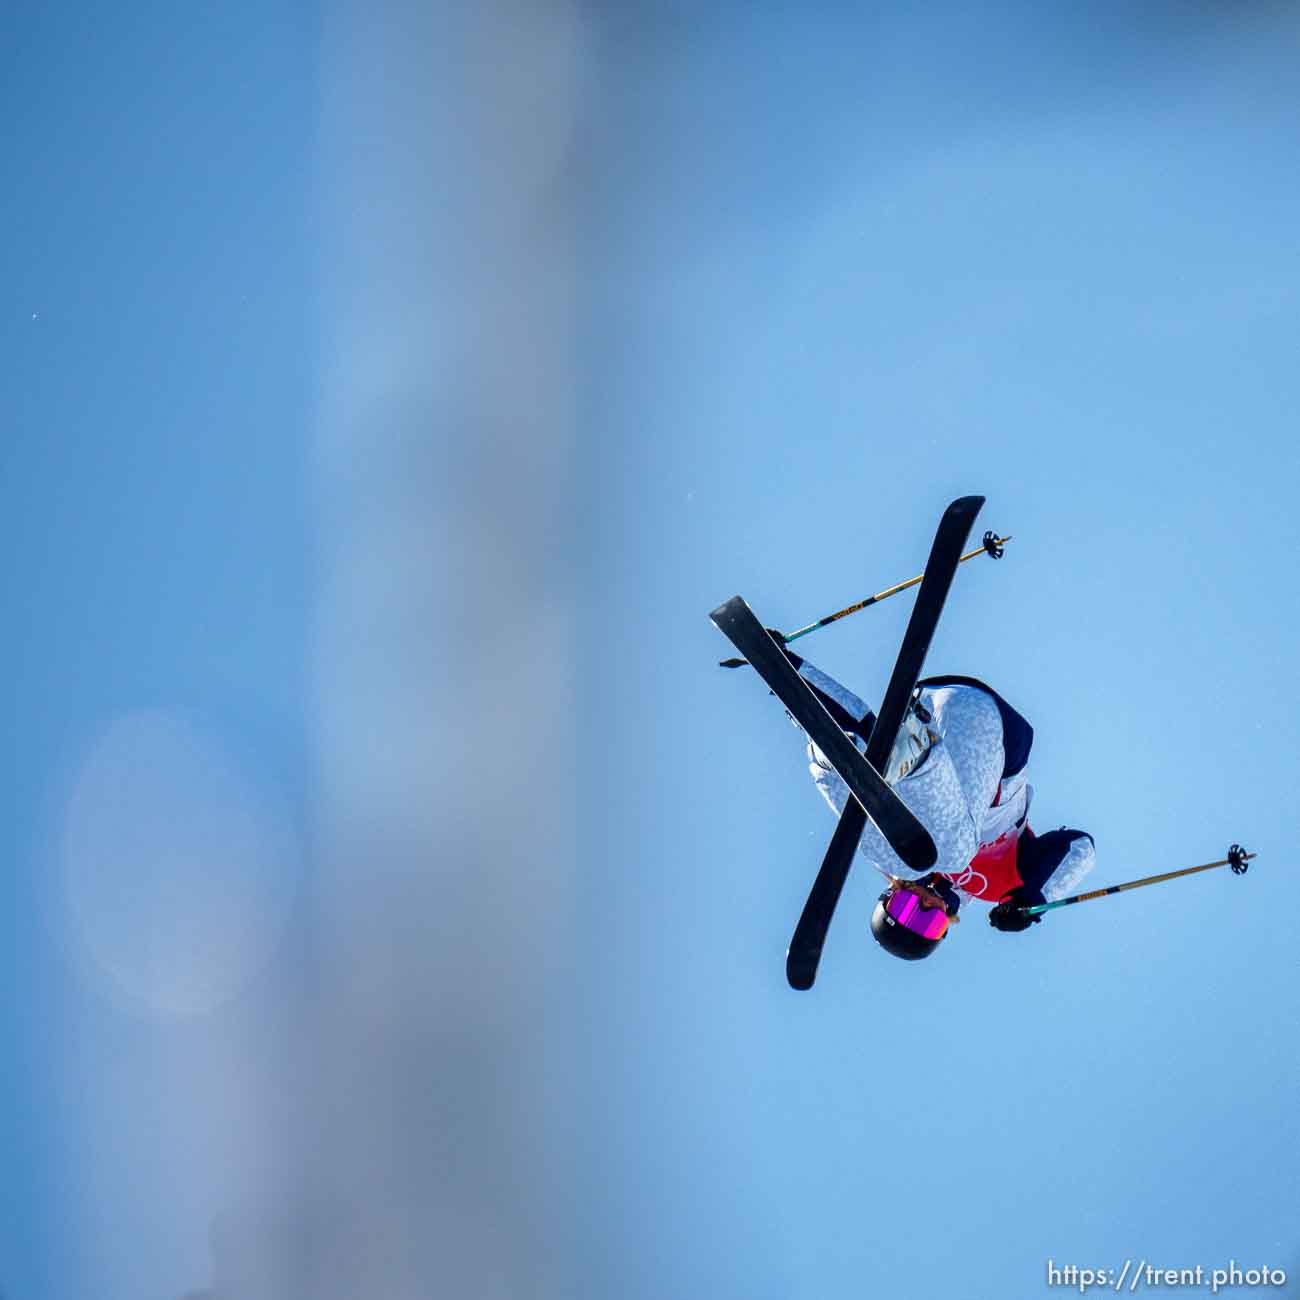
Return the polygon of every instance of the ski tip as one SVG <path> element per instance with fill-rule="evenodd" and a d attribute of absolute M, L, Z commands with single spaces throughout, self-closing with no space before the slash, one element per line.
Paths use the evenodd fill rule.
<path fill-rule="evenodd" d="M 811 954 L 797 954 L 791 949 L 787 954 L 786 969 L 787 981 L 791 989 L 802 992 L 810 990 L 814 985 L 821 951 Z"/>
<path fill-rule="evenodd" d="M 975 494 L 956 499 L 948 507 L 946 513 L 954 515 L 969 515 L 973 518 L 980 510 L 986 502 L 986 496 Z"/>
<path fill-rule="evenodd" d="M 714 624 L 720 626 L 741 610 L 747 609 L 746 603 L 740 595 L 736 595 L 723 602 L 709 613 L 709 618 Z"/>
<path fill-rule="evenodd" d="M 932 838 L 927 834 L 924 839 L 908 846 L 908 853 L 899 855 L 910 869 L 917 872 L 924 872 L 932 870 L 937 862 L 937 849 Z"/>

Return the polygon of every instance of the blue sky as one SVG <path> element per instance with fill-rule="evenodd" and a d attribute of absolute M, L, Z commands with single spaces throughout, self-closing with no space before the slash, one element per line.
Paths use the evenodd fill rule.
<path fill-rule="evenodd" d="M 235 6 L 187 16 L 145 5 L 96 20 L 57 6 L 13 24 L 4 56 L 6 309 L 0 322 L 8 633 L 0 656 L 14 702 L 5 795 L 11 904 L 0 1139 L 10 1174 L 0 1232 L 0 1290 L 21 1297 L 172 1297 L 222 1281 L 236 1295 L 305 1224 L 353 1246 L 334 1288 L 586 1295 L 993 1297 L 1045 1293 L 1046 1263 L 1297 1268 L 1297 979 L 1285 899 L 1293 866 L 1296 319 L 1295 20 L 1280 6 L 936 6 L 922 19 L 894 7 L 607 14 L 499 4 L 476 11 Z M 1261 855 L 1244 880 L 1222 871 L 1069 910 L 1016 937 L 969 918 L 933 962 L 892 963 L 869 942 L 870 873 L 851 877 L 813 994 L 784 987 L 784 947 L 833 825 L 808 778 L 798 736 L 752 677 L 715 668 L 728 649 L 706 612 L 739 590 L 767 622 L 789 629 L 919 571 L 944 504 L 970 491 L 989 498 L 979 525 L 1015 534 L 1004 560 L 963 567 L 928 664 L 994 683 L 1036 726 L 1034 823 L 1093 832 L 1099 885 L 1216 858 L 1236 839 Z M 805 640 L 812 660 L 877 701 L 910 608 L 905 595 Z"/>
<path fill-rule="evenodd" d="M 281 821 L 301 823 L 307 549 L 305 463 L 315 346 L 308 158 L 314 123 L 311 15 L 226 8 L 174 21 L 166 7 L 141 5 L 99 15 L 57 5 L 10 20 L 4 54 L 5 169 L 3 358 L 4 562 L 10 614 L 3 655 L 13 737 L 4 781 L 9 890 L 5 946 L 12 956 L 3 1119 L 8 1178 L 0 1282 L 7 1296 L 174 1295 L 206 1278 L 210 1194 L 203 1177 L 183 1178 L 205 1143 L 161 1103 L 177 1060 L 203 1070 L 195 1036 L 126 1009 L 69 957 L 67 897 L 55 887 L 62 820 L 76 772 L 114 726 L 159 711 L 190 726 L 195 743 L 164 735 L 155 758 L 186 760 L 209 794 L 222 784 L 216 770 L 234 761 L 252 787 L 275 791 Z M 179 920 L 218 905 L 235 877 L 191 879 L 190 906 L 161 892 L 132 905 L 141 878 L 109 853 L 127 876 L 120 891 L 90 863 L 83 874 L 103 955 L 140 975 L 151 923 L 180 941 Z M 282 882 L 245 880 L 245 888 L 278 897 Z M 136 795 L 147 798 L 150 774 L 137 771 Z"/>
<path fill-rule="evenodd" d="M 614 440 L 600 467 L 617 478 L 601 523 L 623 542 L 598 569 L 611 623 L 636 565 L 636 609 L 590 652 L 604 693 L 631 681 L 641 707 L 613 721 L 618 768 L 655 754 L 653 785 L 630 779 L 608 806 L 608 858 L 630 869 L 613 930 L 619 994 L 639 1011 L 632 1077 L 642 1138 L 617 1165 L 626 1247 L 672 1260 L 637 1290 L 785 1296 L 1038 1294 L 1047 1261 L 1296 1259 L 1284 1206 L 1295 1201 L 1296 969 L 1276 891 L 1290 871 L 1295 706 L 1288 696 L 1294 471 L 1294 122 L 1284 78 L 1295 26 L 1213 9 L 1135 29 L 1122 15 L 981 22 L 948 6 L 932 19 L 747 20 L 620 45 L 638 73 L 606 142 L 616 170 L 612 267 L 596 298 L 628 340 L 600 412 L 605 428 L 641 430 L 632 450 Z M 729 650 L 705 614 L 739 590 L 767 622 L 789 629 L 919 571 L 943 504 L 972 490 L 989 497 L 981 523 L 1016 535 L 1002 563 L 972 562 L 958 580 L 929 664 L 994 682 L 1035 723 L 1035 824 L 1084 826 L 1097 837 L 1096 885 L 1217 858 L 1238 838 L 1262 855 L 1247 879 L 1212 874 L 1052 916 L 1026 936 L 999 936 L 973 917 L 941 959 L 913 968 L 874 952 L 864 929 L 875 883 L 866 871 L 849 881 L 814 994 L 800 998 L 782 987 L 783 949 L 833 825 L 806 776 L 798 738 L 759 685 L 712 667 Z M 804 641 L 805 653 L 870 699 L 879 699 L 908 610 L 902 597 Z M 593 749 L 612 724 L 600 713 L 585 728 Z M 904 1114 L 937 1134 L 918 1144 Z"/>

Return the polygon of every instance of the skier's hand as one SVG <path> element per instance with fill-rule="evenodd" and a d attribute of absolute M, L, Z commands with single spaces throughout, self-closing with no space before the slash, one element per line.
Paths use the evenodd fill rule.
<path fill-rule="evenodd" d="M 1026 915 L 1024 908 L 1041 904 L 1044 900 L 1039 892 L 1029 890 L 1021 886 L 1004 895 L 1002 900 L 989 913 L 989 924 L 1001 932 L 1020 932 L 1041 921 L 1041 915 Z"/>
<path fill-rule="evenodd" d="M 1039 915 L 1030 916 L 1025 914 L 1017 904 L 1003 901 L 990 910 L 988 919 L 991 926 L 1002 932 L 1020 932 L 1042 919 Z"/>
<path fill-rule="evenodd" d="M 784 635 L 778 630 L 774 628 L 766 628 L 765 630 L 777 643 L 783 651 L 787 659 L 796 670 L 800 668 L 804 662 L 803 658 L 788 648 Z"/>

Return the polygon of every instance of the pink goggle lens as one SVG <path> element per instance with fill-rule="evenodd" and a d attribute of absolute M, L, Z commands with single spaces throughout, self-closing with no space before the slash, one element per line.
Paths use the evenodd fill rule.
<path fill-rule="evenodd" d="M 947 932 L 949 919 L 942 909 L 930 909 L 923 907 L 917 895 L 906 890 L 898 889 L 888 899 L 886 906 L 889 915 L 909 930 L 927 939 L 938 940 Z"/>

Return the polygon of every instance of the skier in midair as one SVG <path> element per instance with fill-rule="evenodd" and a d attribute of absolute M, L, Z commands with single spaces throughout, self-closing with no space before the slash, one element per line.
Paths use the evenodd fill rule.
<path fill-rule="evenodd" d="M 965 900 L 978 899 L 994 904 L 988 920 L 998 931 L 1019 932 L 1042 919 L 1025 916 L 1021 909 L 1066 896 L 1095 864 L 1094 842 L 1088 833 L 1063 827 L 1038 836 L 1027 824 L 1033 790 L 1027 779 L 1027 764 L 1033 738 L 1033 728 L 996 691 L 972 678 L 948 676 L 921 679 L 883 775 L 931 834 L 938 852 L 936 869 L 921 875 L 908 869 L 872 821 L 867 822 L 858 850 L 889 880 L 870 917 L 872 934 L 885 950 L 908 961 L 928 957 L 943 941 Z M 876 718 L 860 698 L 784 645 L 786 657 L 843 730 L 863 752 Z M 847 787 L 815 744 L 808 742 L 810 774 L 837 816 L 850 796 Z M 783 643 L 780 632 L 768 633 Z"/>

